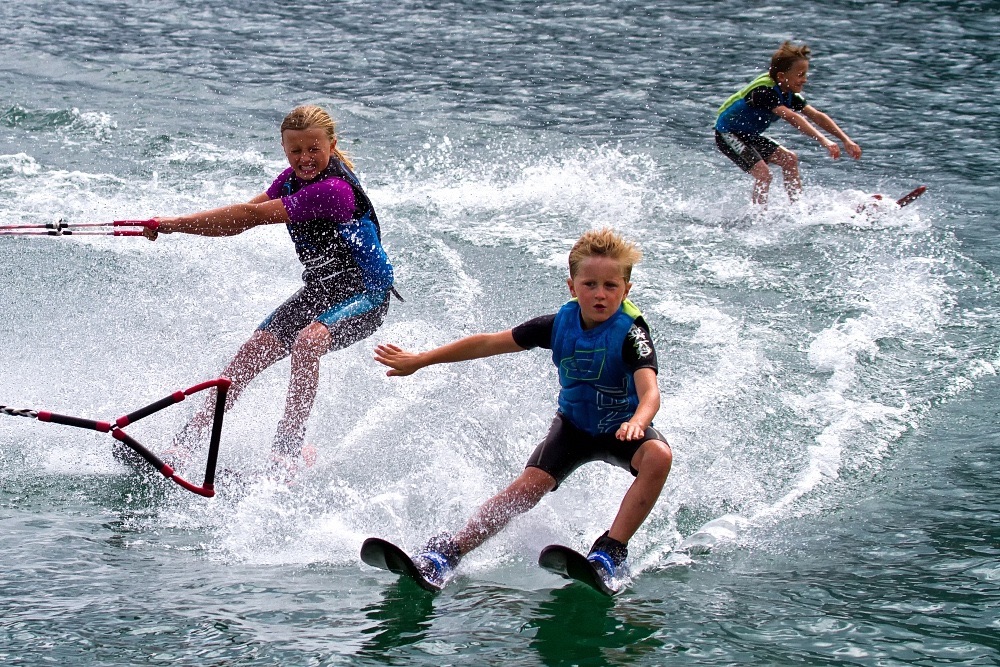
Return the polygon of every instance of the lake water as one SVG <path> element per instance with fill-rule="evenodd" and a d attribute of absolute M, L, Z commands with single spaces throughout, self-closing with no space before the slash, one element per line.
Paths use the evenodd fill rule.
<path fill-rule="evenodd" d="M 13 0 L 0 5 L 0 223 L 93 222 L 181 213 L 247 200 L 265 189 L 284 164 L 276 129 L 287 110 L 306 101 L 327 107 L 377 209 L 405 303 L 394 302 L 383 329 L 361 344 L 326 357 L 308 436 L 321 458 L 292 488 L 254 480 L 244 492 L 207 500 L 125 470 L 113 459 L 109 435 L 0 416 L 0 658 L 5 664 L 422 665 L 626 665 L 709 664 L 991 665 L 1000 662 L 999 250 L 996 66 L 1000 63 L 1000 5 L 994 2 L 549 3 L 447 2 L 268 3 L 246 0 L 49 3 Z M 412 378 L 386 378 L 370 354 L 381 341 L 421 350 L 473 332 L 506 329 L 565 302 L 565 253 L 582 231 L 609 223 L 640 243 L 645 253 L 631 297 L 646 312 L 658 351 L 663 404 L 655 423 L 675 448 L 675 464 L 663 496 L 630 546 L 638 575 L 629 591 L 611 601 L 536 568 L 538 550 L 555 541 L 584 549 L 608 526 L 631 477 L 607 466 L 590 465 L 462 564 L 461 576 L 437 597 L 359 562 L 362 539 L 378 534 L 413 550 L 436 530 L 457 528 L 479 504 L 517 475 L 555 410 L 556 377 L 543 351 L 426 369 Z M 0 404 L 109 420 L 217 374 L 261 319 L 298 287 L 300 269 L 284 229 L 261 227 L 234 238 L 0 238 Z M 790 205 L 776 186 L 765 217 L 750 210 L 750 181 L 714 149 L 711 129 L 717 105 L 760 70 L 783 39 L 807 40 L 814 54 L 805 97 L 834 118 L 864 149 L 863 159 L 832 161 L 818 144 L 782 124 L 772 134 L 801 157 L 805 196 Z M 225 420 L 222 465 L 254 471 L 265 461 L 287 383 L 287 362 L 260 377 Z M 190 400 L 134 425 L 128 432 L 160 452 L 195 407 Z M 922 183 L 929 191 L 910 207 L 860 217 L 853 211 L 872 192 L 900 196 Z"/>

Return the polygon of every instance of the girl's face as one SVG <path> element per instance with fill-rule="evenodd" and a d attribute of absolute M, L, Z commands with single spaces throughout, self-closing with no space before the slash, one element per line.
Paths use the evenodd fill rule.
<path fill-rule="evenodd" d="M 809 60 L 797 60 L 794 65 L 786 72 L 779 72 L 777 75 L 777 82 L 784 92 L 801 93 L 808 77 Z"/>
<path fill-rule="evenodd" d="M 285 130 L 282 134 L 281 143 L 287 159 L 299 179 L 308 182 L 312 181 L 328 166 L 334 149 L 336 145 L 336 141 L 331 142 L 323 128 L 316 127 L 303 130 Z"/>

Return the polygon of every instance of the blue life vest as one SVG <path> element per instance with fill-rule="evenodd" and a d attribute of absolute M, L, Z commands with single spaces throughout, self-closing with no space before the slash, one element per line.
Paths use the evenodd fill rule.
<path fill-rule="evenodd" d="M 579 302 L 574 299 L 563 306 L 558 312 L 554 321 L 551 344 L 553 363 L 557 366 L 561 388 L 558 401 L 559 411 L 580 429 L 592 435 L 614 432 L 634 415 L 639 403 L 632 373 L 624 364 L 622 349 L 634 321 L 642 312 L 627 299 L 611 318 L 592 329 L 584 330 L 581 322 Z"/>
<path fill-rule="evenodd" d="M 762 133 L 775 121 L 779 119 L 778 115 L 769 110 L 758 109 L 750 106 L 747 99 L 751 91 L 761 86 L 765 86 L 773 88 L 783 106 L 793 109 L 795 92 L 783 93 L 779 85 L 766 72 L 756 78 L 746 86 L 726 100 L 719 109 L 715 126 L 716 131 L 727 133 L 734 132 L 742 134 L 757 135 Z"/>
<path fill-rule="evenodd" d="M 379 222 L 371 202 L 354 173 L 333 156 L 328 165 L 312 182 L 304 183 L 292 173 L 282 187 L 282 196 L 292 195 L 303 187 L 330 178 L 340 178 L 352 186 L 356 204 L 352 220 L 348 222 L 319 218 L 305 222 L 286 225 L 300 260 L 304 266 L 303 278 L 305 282 L 323 282 L 334 279 L 339 283 L 357 282 L 357 292 L 384 293 L 393 285 L 393 269 L 382 246 Z"/>

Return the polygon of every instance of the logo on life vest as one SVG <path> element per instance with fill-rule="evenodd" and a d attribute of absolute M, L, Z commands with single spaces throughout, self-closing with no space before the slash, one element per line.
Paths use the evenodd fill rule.
<path fill-rule="evenodd" d="M 577 349 L 573 356 L 563 358 L 560 362 L 560 370 L 563 376 L 568 379 L 589 382 L 597 381 L 601 376 L 606 360 L 606 348 L 592 350 L 585 350 Z"/>

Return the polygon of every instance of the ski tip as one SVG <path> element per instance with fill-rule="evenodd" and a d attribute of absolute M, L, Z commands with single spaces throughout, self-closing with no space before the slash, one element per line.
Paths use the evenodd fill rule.
<path fill-rule="evenodd" d="M 625 587 L 622 582 L 608 578 L 602 575 L 601 571 L 582 554 L 569 547 L 561 545 L 549 545 L 542 550 L 539 556 L 538 563 L 542 568 L 560 576 L 583 584 L 608 597 L 613 597 L 622 591 Z"/>
<path fill-rule="evenodd" d="M 441 591 L 444 583 L 440 585 L 425 578 L 411 558 L 404 550 L 392 543 L 380 538 L 371 537 L 364 540 L 360 553 L 362 561 L 370 566 L 389 571 L 410 579 L 425 591 L 436 593 Z"/>
<path fill-rule="evenodd" d="M 881 202 L 890 201 L 894 201 L 898 207 L 903 207 L 908 205 L 925 193 L 928 189 L 926 185 L 921 185 L 896 200 L 879 193 L 870 195 L 870 201 L 857 206 L 856 211 L 859 213 L 865 213 L 869 206 L 873 205 L 877 205 Z"/>
<path fill-rule="evenodd" d="M 909 193 L 897 200 L 897 205 L 901 207 L 905 206 L 911 203 L 927 191 L 927 185 L 920 185 Z"/>

